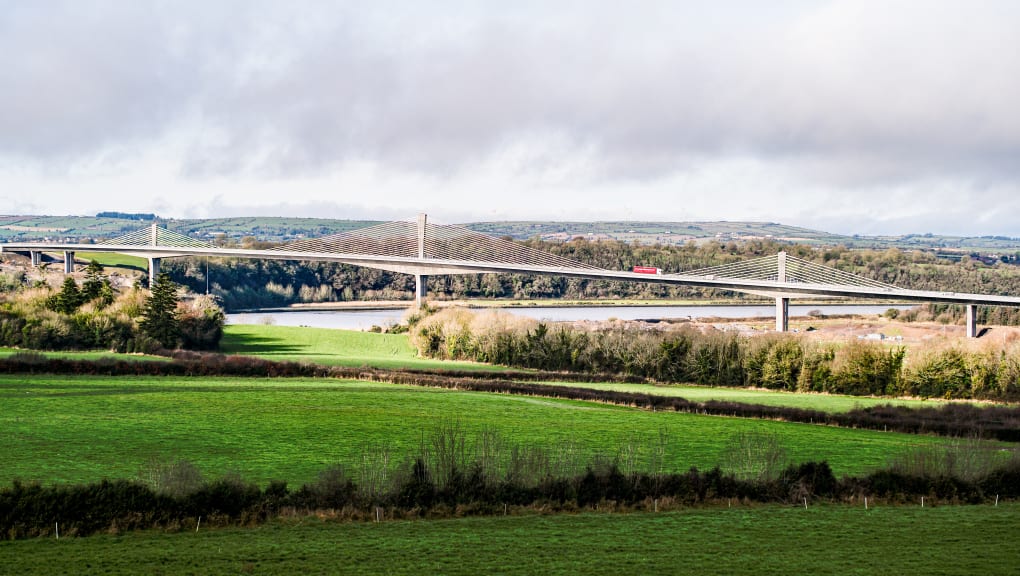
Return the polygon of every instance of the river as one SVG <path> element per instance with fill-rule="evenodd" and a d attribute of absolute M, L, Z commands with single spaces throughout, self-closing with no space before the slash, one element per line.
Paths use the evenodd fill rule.
<path fill-rule="evenodd" d="M 690 305 L 686 306 L 600 306 L 584 307 L 528 306 L 499 308 L 507 313 L 549 321 L 606 320 L 612 318 L 624 320 L 678 318 L 689 318 L 693 319 L 713 317 L 727 318 L 772 317 L 776 314 L 774 305 L 713 305 L 703 306 Z M 406 311 L 401 309 L 365 310 L 355 310 L 250 312 L 227 314 L 227 324 L 271 324 L 283 326 L 303 326 L 339 329 L 366 330 L 374 326 L 385 327 L 399 322 Z M 909 305 L 817 305 L 790 305 L 790 317 L 807 316 L 808 312 L 817 310 L 826 315 L 855 314 L 881 314 L 890 308 L 909 309 Z"/>

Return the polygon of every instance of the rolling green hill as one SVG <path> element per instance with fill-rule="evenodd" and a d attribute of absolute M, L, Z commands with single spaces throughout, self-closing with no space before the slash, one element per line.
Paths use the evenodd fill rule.
<path fill-rule="evenodd" d="M 814 245 L 841 245 L 857 248 L 890 248 L 937 250 L 948 254 L 971 252 L 1020 252 L 1020 239 L 1000 236 L 967 237 L 930 234 L 912 234 L 893 236 L 849 236 L 771 222 L 716 221 L 712 222 L 665 222 L 631 221 L 575 222 L 543 221 L 470 222 L 464 226 L 476 231 L 496 236 L 507 236 L 520 240 L 537 237 L 564 240 L 579 236 L 595 239 L 611 239 L 648 244 L 683 244 L 690 241 L 720 240 L 724 242 L 768 239 L 783 242 Z M 307 237 L 316 237 L 343 232 L 379 223 L 379 221 L 276 217 L 237 217 L 208 219 L 160 219 L 160 223 L 175 231 L 211 240 L 220 236 L 236 241 L 248 236 L 264 241 L 281 242 Z M 65 239 L 84 240 L 116 237 L 148 225 L 150 221 L 122 218 L 74 216 L 0 216 L 0 241 L 25 241 Z"/>

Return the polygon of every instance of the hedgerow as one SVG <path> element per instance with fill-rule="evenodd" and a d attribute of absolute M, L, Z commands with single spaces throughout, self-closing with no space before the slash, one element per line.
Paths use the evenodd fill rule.
<path fill-rule="evenodd" d="M 908 358 L 905 347 L 873 342 L 852 341 L 844 344 L 817 344 L 795 335 L 763 335 L 750 338 L 732 333 L 703 333 L 691 327 L 662 331 L 625 327 L 588 330 L 527 320 L 506 321 L 504 313 L 478 314 L 460 309 L 445 309 L 424 318 L 411 328 L 411 341 L 422 356 L 453 360 L 470 360 L 523 368 L 652 379 L 662 382 L 689 382 L 712 386 L 758 387 L 791 391 L 810 391 L 852 395 L 905 396 L 1020 401 L 1020 347 L 1009 344 L 998 350 L 967 351 L 954 347 L 935 348 Z"/>
<path fill-rule="evenodd" d="M 580 474 L 565 476 L 538 476 L 511 469 L 496 474 L 481 460 L 460 458 L 443 464 L 435 453 L 426 452 L 411 459 L 388 477 L 384 490 L 364 490 L 337 465 L 323 471 L 317 481 L 292 490 L 282 481 L 275 481 L 262 488 L 233 476 L 202 483 L 183 493 L 171 493 L 139 480 L 105 480 L 92 484 L 47 486 L 17 482 L 0 490 L 0 539 L 16 539 L 60 535 L 64 537 L 144 529 L 182 530 L 206 526 L 253 525 L 281 515 L 324 514 L 341 519 L 356 520 L 521 513 L 528 510 L 573 511 L 584 509 L 655 510 L 714 504 L 727 501 L 805 505 L 809 503 L 852 503 L 866 497 L 888 503 L 915 502 L 923 497 L 930 505 L 972 503 L 1020 497 L 1020 458 L 1015 457 L 975 477 L 966 478 L 939 470 L 921 471 L 890 467 L 863 476 L 836 478 L 826 461 L 789 464 L 775 475 L 746 479 L 717 467 L 703 472 L 694 467 L 685 472 L 657 473 L 623 471 L 617 462 L 593 462 Z"/>

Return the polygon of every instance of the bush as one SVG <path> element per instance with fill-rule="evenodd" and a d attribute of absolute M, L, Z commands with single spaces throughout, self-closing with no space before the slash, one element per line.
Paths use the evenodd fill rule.
<path fill-rule="evenodd" d="M 181 346 L 186 349 L 195 350 L 216 350 L 223 335 L 223 329 L 225 322 L 225 315 L 222 309 L 218 306 L 213 298 L 206 296 L 201 296 L 179 305 L 177 315 Z"/>
<path fill-rule="evenodd" d="M 722 458 L 721 467 L 737 478 L 759 482 L 770 480 L 778 476 L 783 467 L 787 466 L 787 454 L 780 441 L 778 435 L 764 432 L 744 432 L 737 435 L 724 449 Z"/>
<path fill-rule="evenodd" d="M 909 395 L 924 397 L 963 398 L 971 398 L 971 373 L 964 355 L 960 350 L 953 348 L 929 352 L 911 365 L 904 378 L 903 392 Z"/>
<path fill-rule="evenodd" d="M 202 475 L 196 466 L 189 461 L 180 459 L 169 462 L 152 459 L 144 470 L 139 472 L 139 480 L 149 486 L 155 493 L 177 498 L 185 497 L 199 490 L 203 484 Z"/>

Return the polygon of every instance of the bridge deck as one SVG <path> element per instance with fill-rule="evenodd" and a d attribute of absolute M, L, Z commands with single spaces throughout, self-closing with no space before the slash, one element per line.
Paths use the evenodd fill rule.
<path fill-rule="evenodd" d="M 695 274 L 649 274 L 578 267 L 531 265 L 526 264 L 363 254 L 350 254 L 308 251 L 266 250 L 191 246 L 149 246 L 102 244 L 51 243 L 0 243 L 0 252 L 108 252 L 128 254 L 148 258 L 198 256 L 317 261 L 332 261 L 416 275 L 464 274 L 473 273 L 513 273 L 538 274 L 582 278 L 654 283 L 702 287 L 745 292 L 779 298 L 800 297 L 828 297 L 946 303 L 991 306 L 1020 306 L 1020 297 L 964 293 L 912 290 L 893 287 L 864 285 L 860 286 L 747 278 L 732 278 Z"/>

